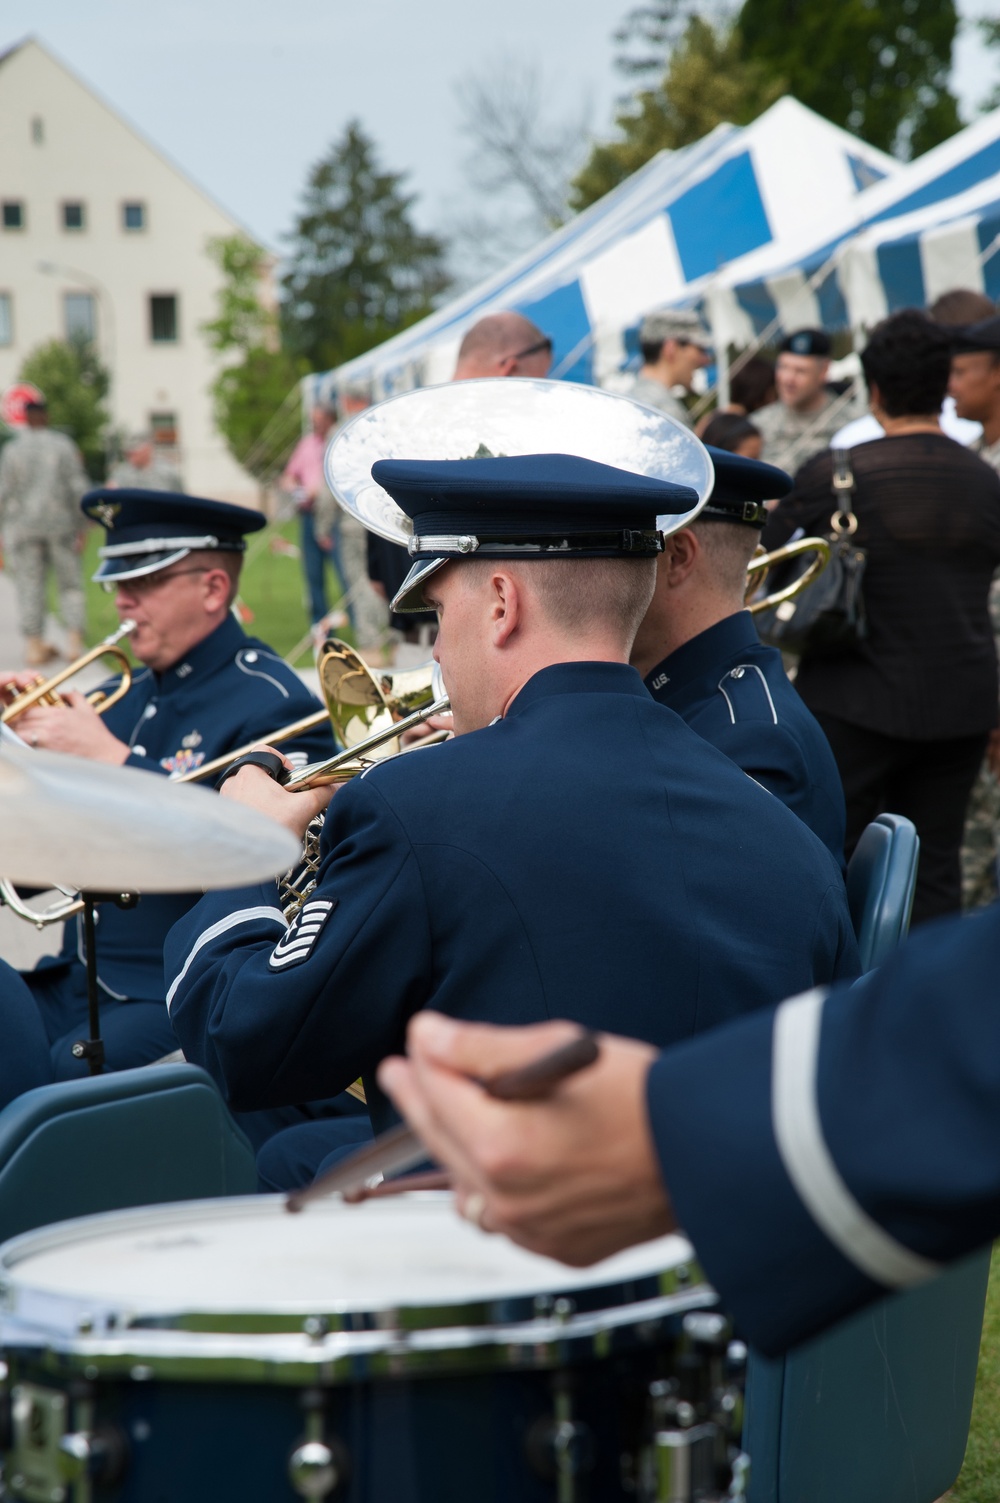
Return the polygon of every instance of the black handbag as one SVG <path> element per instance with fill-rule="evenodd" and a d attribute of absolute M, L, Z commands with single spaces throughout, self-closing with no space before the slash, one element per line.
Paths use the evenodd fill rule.
<path fill-rule="evenodd" d="M 859 523 L 852 507 L 855 485 L 848 449 L 834 449 L 832 485 L 837 507 L 830 520 L 830 561 L 815 579 L 796 595 L 756 618 L 761 639 L 787 653 L 817 657 L 838 655 L 861 643 L 867 634 L 862 588 L 867 552 L 853 541 Z"/>

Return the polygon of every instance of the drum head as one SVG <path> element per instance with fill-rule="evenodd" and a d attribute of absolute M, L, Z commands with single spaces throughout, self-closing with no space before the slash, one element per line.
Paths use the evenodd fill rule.
<path fill-rule="evenodd" d="M 545 1294 L 560 1295 L 661 1276 L 691 1262 L 692 1250 L 684 1238 L 670 1236 L 625 1252 L 589 1269 L 572 1269 L 524 1251 L 503 1238 L 487 1235 L 456 1216 L 449 1196 L 423 1194 L 374 1200 L 352 1207 L 332 1198 L 298 1215 L 289 1214 L 280 1195 L 205 1201 L 89 1217 L 20 1236 L 0 1250 L 0 1272 L 9 1310 L 28 1303 L 116 1314 L 118 1324 L 197 1313 L 251 1312 L 293 1316 L 311 1312 L 364 1315 L 392 1309 L 451 1306 Z"/>
<path fill-rule="evenodd" d="M 698 493 L 699 503 L 687 513 L 657 518 L 661 531 L 672 532 L 692 522 L 711 492 L 715 476 L 708 452 L 691 431 L 667 415 L 621 396 L 581 384 L 521 378 L 454 382 L 403 393 L 366 410 L 336 432 L 326 453 L 326 482 L 341 505 L 372 532 L 404 546 L 412 533 L 412 522 L 371 476 L 372 465 L 379 459 L 444 460 L 546 453 L 572 454 L 637 473 L 691 487 Z"/>

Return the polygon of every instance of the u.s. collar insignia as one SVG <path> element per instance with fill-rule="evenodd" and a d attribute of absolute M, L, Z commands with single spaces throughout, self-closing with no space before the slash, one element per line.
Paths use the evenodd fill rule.
<path fill-rule="evenodd" d="M 268 961 L 269 969 L 279 971 L 304 962 L 309 958 L 331 913 L 337 905 L 337 899 L 332 900 L 312 898 L 305 902 L 293 921 L 274 949 Z"/>
<path fill-rule="evenodd" d="M 121 503 L 115 502 L 103 502 L 93 506 L 92 513 L 106 530 L 112 530 L 115 519 L 121 511 Z"/>
<path fill-rule="evenodd" d="M 194 749 L 201 745 L 203 739 L 198 731 L 194 731 L 182 739 L 182 747 L 186 749 Z"/>

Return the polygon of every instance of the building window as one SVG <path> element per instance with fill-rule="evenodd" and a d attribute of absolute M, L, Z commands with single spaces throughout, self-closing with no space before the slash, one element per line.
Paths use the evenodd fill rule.
<path fill-rule="evenodd" d="M 0 347 L 10 346 L 13 342 L 12 299 L 9 293 L 0 293 Z"/>
<path fill-rule="evenodd" d="M 31 139 L 36 144 L 42 144 L 44 141 L 44 123 L 41 117 L 36 116 L 32 118 L 30 126 Z"/>
<path fill-rule="evenodd" d="M 156 343 L 176 342 L 178 338 L 178 300 L 176 295 L 161 295 L 151 295 L 149 300 L 150 314 L 150 339 Z"/>
<path fill-rule="evenodd" d="M 65 202 L 62 206 L 62 212 L 63 228 L 71 231 L 85 229 L 85 208 L 82 202 Z"/>
<path fill-rule="evenodd" d="M 152 412 L 150 416 L 150 428 L 154 445 L 158 447 L 172 448 L 177 446 L 177 421 L 176 414 L 172 412 Z"/>
<path fill-rule="evenodd" d="M 25 213 L 23 201 L 3 201 L 2 208 L 2 222 L 4 230 L 18 230 L 25 227 Z"/>
<path fill-rule="evenodd" d="M 95 299 L 91 293 L 67 293 L 64 297 L 64 309 L 66 338 L 70 341 L 78 340 L 93 341 L 96 333 L 95 308 Z"/>
<path fill-rule="evenodd" d="M 125 231 L 141 231 L 145 229 L 145 205 L 140 202 L 127 202 L 122 205 L 122 226 Z"/>

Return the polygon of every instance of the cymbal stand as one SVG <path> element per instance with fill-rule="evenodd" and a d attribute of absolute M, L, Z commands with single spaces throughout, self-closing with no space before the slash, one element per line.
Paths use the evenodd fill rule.
<path fill-rule="evenodd" d="M 75 1059 L 86 1060 L 91 1076 L 99 1075 L 103 1070 L 105 1058 L 104 1044 L 100 1036 L 99 997 L 96 956 L 95 918 L 94 913 L 96 899 L 94 894 L 80 893 L 83 906 L 82 915 L 82 945 L 86 976 L 89 1039 L 75 1041 L 70 1049 Z"/>

